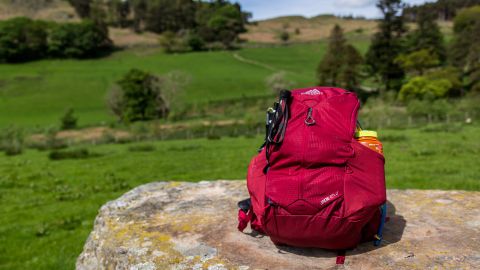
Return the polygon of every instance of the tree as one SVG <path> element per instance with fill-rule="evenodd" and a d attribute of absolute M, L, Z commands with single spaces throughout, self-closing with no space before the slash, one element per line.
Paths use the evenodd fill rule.
<path fill-rule="evenodd" d="M 366 62 L 370 69 L 372 75 L 378 75 L 384 86 L 384 90 L 399 90 L 405 75 L 399 64 L 395 63 L 395 59 L 404 51 L 403 42 L 403 36 L 406 31 L 403 18 L 400 14 L 400 12 L 404 6 L 401 0 L 378 0 L 377 5 L 383 15 L 383 19 L 379 23 L 379 31 L 374 35 L 370 46 L 366 56 Z"/>
<path fill-rule="evenodd" d="M 451 50 L 451 60 L 454 65 L 462 70 L 467 78 L 469 88 L 475 91 L 480 88 L 480 6 L 476 6 L 459 12 L 454 22 L 454 38 Z"/>
<path fill-rule="evenodd" d="M 192 0 L 179 0 L 175 1 L 167 0 L 155 0 L 151 1 L 148 1 L 147 10 L 145 21 L 147 29 L 154 32 L 159 33 L 167 31 L 177 32 L 183 29 L 192 29 L 195 25 L 195 19 L 196 3 Z"/>
<path fill-rule="evenodd" d="M 360 68 L 364 61 L 362 56 L 355 47 L 349 44 L 345 48 L 345 63 L 340 77 L 341 81 L 340 85 L 344 88 L 357 93 L 358 95 L 361 91 L 360 83 L 361 73 Z"/>
<path fill-rule="evenodd" d="M 136 69 L 132 69 L 119 80 L 118 83 L 122 91 L 123 97 L 123 120 L 130 122 L 141 120 L 148 120 L 163 117 L 157 109 L 156 101 L 159 93 L 158 84 L 159 78 L 147 72 Z"/>
<path fill-rule="evenodd" d="M 130 13 L 130 1 L 126 0 L 110 0 L 108 3 L 109 14 L 110 20 L 109 18 L 109 23 L 115 26 L 120 27 L 127 27 L 128 23 L 128 17 Z"/>
<path fill-rule="evenodd" d="M 65 113 L 60 120 L 61 120 L 61 129 L 64 130 L 73 129 L 77 127 L 77 121 L 78 121 L 77 117 L 74 116 L 74 112 L 73 108 L 69 108 Z"/>
<path fill-rule="evenodd" d="M 413 72 L 419 75 L 423 75 L 426 69 L 437 66 L 441 63 L 437 55 L 431 51 L 427 49 L 423 49 L 421 50 L 412 52 L 406 55 L 403 54 L 398 56 L 394 61 L 399 64 L 405 71 L 409 72 Z"/>
<path fill-rule="evenodd" d="M 58 24 L 52 27 L 49 39 L 49 53 L 54 56 L 60 57 L 87 58 L 96 57 L 111 51 L 113 47 L 113 43 L 108 36 L 108 28 L 107 30 L 91 21 L 84 21 L 80 23 L 72 23 Z"/>
<path fill-rule="evenodd" d="M 427 12 L 435 16 L 437 19 L 442 20 L 449 21 L 453 19 L 457 13 L 457 11 L 466 8 L 477 5 L 480 5 L 480 0 L 438 0 L 434 2 L 426 2 L 425 4 L 406 7 L 403 12 L 403 15 L 410 20 L 414 21 L 418 18 L 419 14 L 423 9 Z"/>
<path fill-rule="evenodd" d="M 201 38 L 207 42 L 221 42 L 225 48 L 232 48 L 232 43 L 238 39 L 238 35 L 246 31 L 245 25 L 249 16 L 249 14 L 242 11 L 240 5 L 236 4 L 230 4 L 229 2 L 221 0 L 217 0 L 210 3 L 208 2 L 202 2 L 197 10 L 196 15 L 197 31 Z"/>
<path fill-rule="evenodd" d="M 166 53 L 181 52 L 185 50 L 182 45 L 182 41 L 180 37 L 178 37 L 175 33 L 170 31 L 165 31 L 160 38 L 159 43 Z"/>
<path fill-rule="evenodd" d="M 162 110 L 162 115 L 167 116 L 169 112 L 181 107 L 183 98 L 183 92 L 185 88 L 191 81 L 191 77 L 187 74 L 183 72 L 179 71 L 172 71 L 160 77 L 160 86 L 162 90 L 157 97 L 157 110 Z"/>
<path fill-rule="evenodd" d="M 68 0 L 68 2 L 72 5 L 79 17 L 84 18 L 89 18 L 90 16 L 91 6 L 92 0 Z"/>
<path fill-rule="evenodd" d="M 339 25 L 335 25 L 330 34 L 328 47 L 326 52 L 317 69 L 317 74 L 319 81 L 319 85 L 327 85 L 336 86 L 339 81 L 344 63 L 346 40 L 343 34 L 343 29 Z"/>
<path fill-rule="evenodd" d="M 141 32 L 143 29 L 143 25 L 147 16 L 147 10 L 148 4 L 147 0 L 131 0 L 132 4 L 133 16 L 133 27 L 135 32 Z"/>
<path fill-rule="evenodd" d="M 457 97 L 462 95 L 464 91 L 463 92 L 462 72 L 458 68 L 451 66 L 447 66 L 445 67 L 436 69 L 428 71 L 425 75 L 426 78 L 430 80 L 440 80 L 444 79 L 449 80 L 452 86 L 448 93 L 449 96 L 453 97 Z"/>
<path fill-rule="evenodd" d="M 334 25 L 336 26 L 332 29 L 327 50 L 317 69 L 317 75 L 320 85 L 324 85 L 339 86 L 355 92 L 360 91 L 360 67 L 363 62 L 363 57 L 352 45 L 348 44 L 343 34 L 343 30 L 339 25 Z"/>
<path fill-rule="evenodd" d="M 431 100 L 447 96 L 449 91 L 452 87 L 452 84 L 448 79 L 432 80 L 422 76 L 411 78 L 409 82 L 403 85 L 399 93 L 399 99 L 403 101 L 408 101 L 416 99 L 424 99 Z"/>
<path fill-rule="evenodd" d="M 181 94 L 185 85 L 189 83 L 189 78 L 186 74 L 179 72 L 172 72 L 162 76 L 156 76 L 148 72 L 136 69 L 132 69 L 122 77 L 110 91 L 107 97 L 107 104 L 110 110 L 122 121 L 129 122 L 148 120 L 162 118 L 167 118 L 172 109 L 179 106 Z"/>
<path fill-rule="evenodd" d="M 279 35 L 280 40 L 285 43 L 289 41 L 290 37 L 290 35 L 288 31 L 286 30 L 282 30 L 282 31 Z"/>
<path fill-rule="evenodd" d="M 47 23 L 40 21 L 36 21 L 23 17 L 20 17 L 0 22 L 0 62 L 4 61 L 9 62 L 21 62 L 39 59 L 45 56 L 47 51 Z"/>
<path fill-rule="evenodd" d="M 426 8 L 420 8 L 417 14 L 417 28 L 407 36 L 407 47 L 409 52 L 413 52 L 417 51 L 426 50 L 430 51 L 432 55 L 436 55 L 438 57 L 439 63 L 444 63 L 446 60 L 446 50 L 443 35 L 438 25 L 435 20 L 437 14 L 429 12 Z"/>

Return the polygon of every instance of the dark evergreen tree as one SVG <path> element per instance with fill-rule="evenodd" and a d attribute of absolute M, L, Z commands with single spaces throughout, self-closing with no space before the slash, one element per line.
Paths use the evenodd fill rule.
<path fill-rule="evenodd" d="M 328 47 L 325 55 L 318 66 L 317 71 L 317 76 L 319 80 L 319 85 L 337 86 L 339 82 L 342 70 L 344 63 L 345 54 L 344 53 L 346 45 L 346 40 L 343 34 L 343 29 L 339 25 L 335 25 L 330 34 Z"/>
<path fill-rule="evenodd" d="M 130 1 L 120 0 L 112 0 L 108 2 L 108 8 L 109 18 L 108 23 L 115 26 L 123 28 L 128 26 L 129 25 L 128 21 L 128 17 L 130 13 Z"/>
<path fill-rule="evenodd" d="M 468 87 L 476 91 L 480 91 L 480 6 L 475 6 L 460 12 L 455 19 L 454 26 L 454 40 L 451 49 L 451 60 L 454 65 L 464 71 L 464 75 L 468 78 Z"/>
<path fill-rule="evenodd" d="M 143 25 L 147 16 L 147 0 L 130 0 L 131 2 L 132 9 L 133 13 L 133 28 L 135 32 L 141 32 L 143 29 Z"/>
<path fill-rule="evenodd" d="M 341 86 L 346 89 L 352 91 L 359 93 L 361 90 L 360 80 L 361 78 L 361 65 L 363 64 L 364 60 L 362 56 L 356 48 L 349 44 L 345 48 L 345 62 L 344 67 L 341 74 Z"/>
<path fill-rule="evenodd" d="M 424 50 L 429 50 L 433 54 L 437 56 L 441 63 L 445 62 L 447 58 L 446 49 L 443 35 L 436 21 L 436 14 L 430 12 L 425 8 L 421 8 L 418 13 L 416 22 L 418 27 L 411 33 L 407 37 L 407 47 L 409 52 Z"/>
<path fill-rule="evenodd" d="M 422 9 L 426 10 L 430 14 L 434 15 L 436 19 L 444 20 L 448 21 L 453 20 L 459 10 L 477 5 L 480 5 L 480 0 L 438 0 L 434 2 L 428 2 L 421 5 L 409 6 L 404 9 L 403 13 L 406 18 L 410 21 L 416 21 L 418 16 Z"/>
<path fill-rule="evenodd" d="M 384 17 L 379 21 L 379 30 L 374 36 L 371 44 L 366 56 L 366 62 L 370 69 L 371 73 L 378 76 L 383 84 L 385 90 L 393 90 L 398 91 L 402 85 L 402 81 L 405 75 L 401 67 L 394 60 L 404 51 L 403 36 L 406 31 L 406 29 L 403 18 L 400 13 L 404 5 L 401 0 L 378 0 L 377 5 Z"/>
<path fill-rule="evenodd" d="M 356 92 L 360 90 L 360 67 L 363 62 L 363 57 L 352 45 L 348 44 L 343 34 L 343 30 L 340 26 L 336 25 L 333 29 L 332 29 L 327 50 L 317 69 L 317 75 L 320 85 L 337 86 Z"/>
<path fill-rule="evenodd" d="M 78 15 L 79 16 L 82 18 L 88 18 L 90 17 L 91 7 L 92 0 L 68 0 L 68 1 L 73 7 Z"/>

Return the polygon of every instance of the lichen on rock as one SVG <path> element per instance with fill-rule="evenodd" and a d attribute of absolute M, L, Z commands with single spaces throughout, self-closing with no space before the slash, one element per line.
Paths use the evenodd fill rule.
<path fill-rule="evenodd" d="M 76 264 L 77 270 L 118 269 L 146 270 L 155 269 L 322 269 L 335 267 L 335 252 L 318 249 L 309 249 L 275 246 L 268 238 L 248 230 L 243 233 L 236 231 L 236 202 L 249 196 L 244 181 L 206 181 L 198 183 L 160 182 L 143 185 L 104 205 L 100 210 L 93 229 Z M 388 190 L 390 222 L 386 224 L 385 240 L 380 247 L 375 247 L 370 243 L 364 243 L 354 250 L 347 252 L 346 269 L 422 269 L 431 268 L 480 269 L 480 192 L 448 191 Z"/>

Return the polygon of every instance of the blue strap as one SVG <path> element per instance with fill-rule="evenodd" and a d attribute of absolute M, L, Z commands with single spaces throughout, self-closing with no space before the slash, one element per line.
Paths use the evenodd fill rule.
<path fill-rule="evenodd" d="M 387 206 L 386 203 L 382 205 L 380 209 L 381 211 L 381 219 L 377 234 L 375 236 L 374 244 L 375 246 L 379 246 L 383 238 L 383 230 L 386 219 Z"/>

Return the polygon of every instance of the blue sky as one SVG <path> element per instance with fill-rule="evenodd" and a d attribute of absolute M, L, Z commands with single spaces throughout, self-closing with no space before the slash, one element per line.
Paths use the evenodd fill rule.
<path fill-rule="evenodd" d="M 289 15 L 301 15 L 309 17 L 321 14 L 350 15 L 348 14 L 361 15 L 370 18 L 374 18 L 380 15 L 375 6 L 375 0 L 237 0 L 234 2 L 239 2 L 244 10 L 248 11 L 253 13 L 253 20 L 258 20 L 280 16 Z M 405 3 L 412 4 L 420 4 L 426 2 L 432 2 L 432 0 L 404 0 Z"/>

